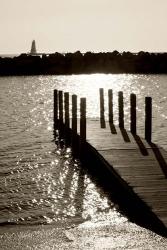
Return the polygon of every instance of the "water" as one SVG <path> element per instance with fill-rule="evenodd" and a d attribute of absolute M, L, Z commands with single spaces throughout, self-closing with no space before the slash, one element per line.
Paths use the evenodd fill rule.
<path fill-rule="evenodd" d="M 93 74 L 91 75 L 53 76 L 13 77 L 6 77 L 0 78 L 0 186 L 0 222 L 2 225 L 7 224 L 15 224 L 32 225 L 44 223 L 46 224 L 55 223 L 59 225 L 66 223 L 71 225 L 108 216 L 107 220 L 115 221 L 116 225 L 123 221 L 127 221 L 127 219 L 121 216 L 112 202 L 107 197 L 94 183 L 84 171 L 80 168 L 80 164 L 72 159 L 70 148 L 62 148 L 55 143 L 53 133 L 53 89 L 59 89 L 77 94 L 80 97 L 87 97 L 87 116 L 93 118 L 99 117 L 99 103 L 98 96 L 100 87 L 105 87 L 105 95 L 107 99 L 107 89 L 112 88 L 114 92 L 114 116 L 115 124 L 117 124 L 117 93 L 120 89 L 124 92 L 125 100 L 125 120 L 126 128 L 129 129 L 129 94 L 133 92 L 137 94 L 138 116 L 138 132 L 142 137 L 144 134 L 144 100 L 145 96 L 153 96 L 153 141 L 160 144 L 167 150 L 167 99 L 166 95 L 167 87 L 167 75 L 129 75 L 123 74 L 117 75 Z M 106 116 L 106 120 L 108 115 L 107 102 L 105 104 Z"/>
<path fill-rule="evenodd" d="M 3 58 L 12 58 L 20 55 L 18 54 L 0 54 L 0 57 Z"/>

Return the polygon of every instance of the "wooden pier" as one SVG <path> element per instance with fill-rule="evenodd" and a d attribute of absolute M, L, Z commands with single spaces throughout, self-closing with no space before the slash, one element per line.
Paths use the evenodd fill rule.
<path fill-rule="evenodd" d="M 91 166 L 94 172 L 100 172 L 103 179 L 111 185 L 115 185 L 115 192 L 121 197 L 121 201 L 127 211 L 132 214 L 131 219 L 141 225 L 167 237 L 167 166 L 166 162 L 167 158 L 167 152 L 155 144 L 151 142 L 152 126 L 152 100 L 149 96 L 145 98 L 145 139 L 140 138 L 137 134 L 136 122 L 137 118 L 136 107 L 136 94 L 130 94 L 130 131 L 126 131 L 124 124 L 124 109 L 123 92 L 118 92 L 119 127 L 113 124 L 113 97 L 112 90 L 108 90 L 109 119 L 105 122 L 104 115 L 104 91 L 100 88 L 100 120 L 86 119 L 86 98 L 80 98 L 80 117 L 77 117 L 77 96 L 73 94 L 71 98 L 72 112 L 70 110 L 70 103 L 69 93 L 65 93 L 55 90 L 54 93 L 54 129 L 60 130 L 60 135 L 65 137 L 72 146 L 74 157 L 80 158 L 83 163 Z"/>

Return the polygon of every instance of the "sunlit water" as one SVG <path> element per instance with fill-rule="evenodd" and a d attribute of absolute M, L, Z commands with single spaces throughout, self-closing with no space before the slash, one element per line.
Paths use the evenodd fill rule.
<path fill-rule="evenodd" d="M 17 224 L 66 223 L 78 223 L 107 214 L 116 221 L 122 220 L 122 217 L 116 211 L 113 204 L 95 185 L 80 167 L 79 163 L 74 161 L 71 157 L 70 148 L 61 148 L 55 144 L 53 133 L 53 89 L 57 89 L 77 94 L 80 97 L 87 97 L 87 116 L 93 118 L 99 117 L 99 88 L 104 86 L 105 92 L 105 115 L 107 120 L 108 115 L 107 100 L 107 91 L 109 88 L 113 89 L 114 95 L 114 116 L 115 124 L 118 124 L 117 119 L 117 92 L 121 90 L 124 92 L 125 102 L 125 120 L 126 128 L 129 129 L 129 96 L 131 92 L 136 93 L 137 97 L 138 123 L 138 133 L 144 137 L 144 100 L 145 96 L 153 96 L 153 141 L 167 149 L 167 99 L 166 95 L 167 89 L 167 76 L 163 75 L 128 75 L 124 74 L 116 75 L 93 74 L 91 75 L 52 76 L 16 77 L 8 77 L 0 78 L 0 198 L 0 224 L 6 224 L 10 223 Z"/>

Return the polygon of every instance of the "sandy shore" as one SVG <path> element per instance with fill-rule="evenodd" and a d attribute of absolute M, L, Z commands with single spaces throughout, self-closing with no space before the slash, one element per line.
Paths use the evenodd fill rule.
<path fill-rule="evenodd" d="M 134 224 L 127 221 L 123 221 L 119 223 L 113 223 L 106 221 L 96 222 L 88 221 L 71 228 L 67 226 L 65 227 L 59 227 L 59 228 L 54 225 L 32 226 L 20 226 L 0 227 L 0 249 L 6 250 L 7 249 L 21 250 L 24 249 L 39 249 L 43 250 L 60 249 L 113 249 L 154 249 L 163 250 L 167 249 L 167 239 L 164 238 L 148 230 L 142 228 Z"/>

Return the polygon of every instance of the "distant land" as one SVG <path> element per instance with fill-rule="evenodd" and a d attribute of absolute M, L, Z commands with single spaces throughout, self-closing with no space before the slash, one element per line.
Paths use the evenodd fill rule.
<path fill-rule="evenodd" d="M 56 75 L 79 74 L 102 73 L 128 73 L 151 74 L 167 74 L 167 52 L 161 53 L 152 53 L 141 51 L 137 53 L 125 52 L 120 53 L 116 50 L 112 52 L 102 52 L 96 53 L 90 52 L 82 53 L 79 51 L 72 53 L 60 53 L 56 52 L 51 54 L 40 53 L 32 54 L 21 54 L 17 56 L 8 56 L 8 57 L 1 55 L 0 58 L 0 76 L 37 75 Z"/>

